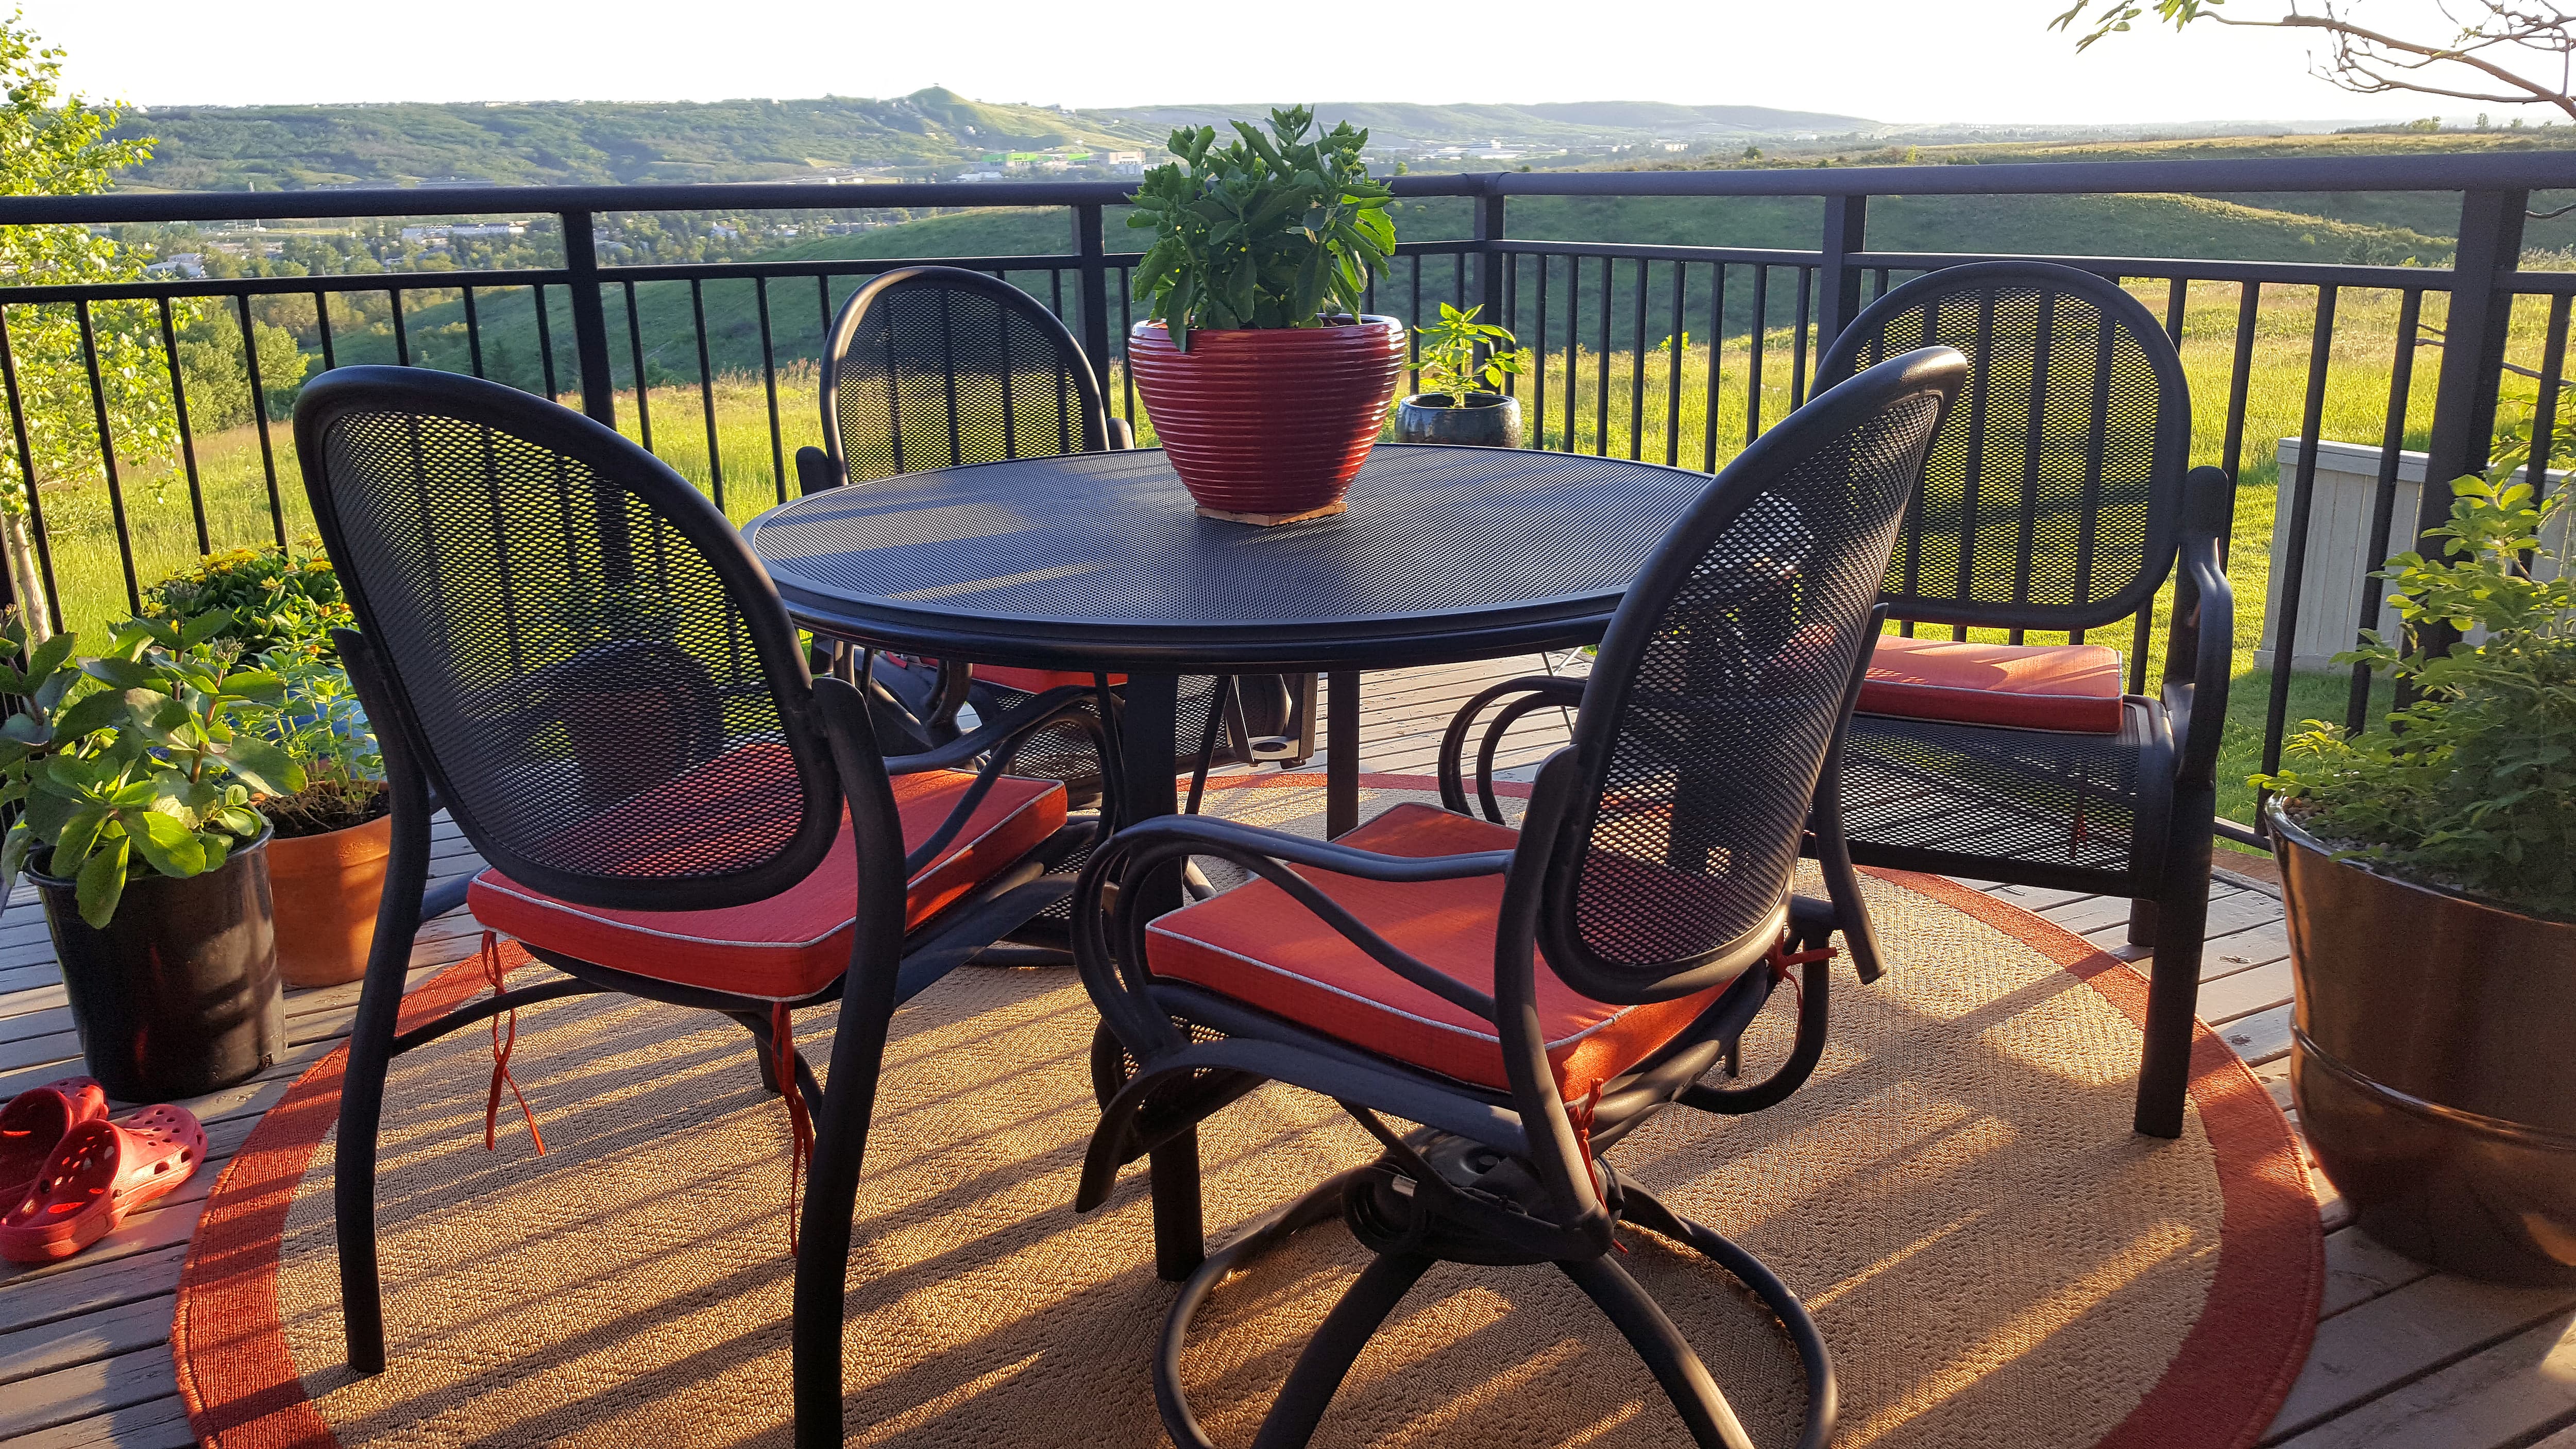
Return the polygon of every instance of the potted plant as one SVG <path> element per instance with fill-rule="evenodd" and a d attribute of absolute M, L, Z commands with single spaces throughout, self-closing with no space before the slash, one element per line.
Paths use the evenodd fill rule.
<path fill-rule="evenodd" d="M 1502 392 L 1507 379 L 1521 373 L 1528 359 L 1511 332 L 1502 326 L 1480 322 L 1481 305 L 1462 311 L 1450 303 L 1441 303 L 1439 320 L 1419 329 L 1420 375 L 1426 390 L 1402 400 L 1397 407 L 1397 438 L 1404 442 L 1519 448 L 1524 440 L 1518 399 Z"/>
<path fill-rule="evenodd" d="M 1214 128 L 1181 128 L 1170 137 L 1177 160 L 1145 174 L 1128 224 L 1158 234 L 1136 269 L 1149 316 L 1129 336 L 1128 363 L 1170 462 L 1204 515 L 1265 525 L 1340 513 L 1349 485 L 1381 430 L 1405 360 L 1405 330 L 1393 318 L 1360 315 L 1371 273 L 1394 249 L 1387 188 L 1369 180 L 1359 156 L 1368 134 L 1345 123 L 1313 139 L 1310 110 L 1273 110 L 1267 131 L 1237 121 L 1235 143 L 1217 148 Z"/>
<path fill-rule="evenodd" d="M 254 797 L 252 804 L 272 825 L 268 870 L 275 894 L 291 904 L 274 922 L 279 971 L 288 986 L 310 987 L 344 983 L 364 976 L 392 845 L 388 795 L 378 743 L 343 667 L 315 641 L 281 644 L 262 657 L 262 664 L 282 682 L 279 698 L 244 705 L 238 727 L 279 745 L 302 773 L 303 787 L 291 794 Z"/>
<path fill-rule="evenodd" d="M 214 638 L 241 640 L 246 657 L 257 657 L 282 644 L 317 641 L 327 652 L 330 629 L 354 626 L 354 619 L 327 555 L 321 552 L 317 541 L 298 546 L 242 547 L 204 556 L 192 568 L 154 584 L 144 592 L 142 612 L 144 618 L 175 620 L 221 611 L 232 617 Z"/>
<path fill-rule="evenodd" d="M 115 1098 L 148 1102 L 198 1094 L 250 1077 L 274 1061 L 284 1042 L 267 867 L 268 826 L 249 804 L 252 793 L 291 794 L 303 786 L 301 773 L 278 746 L 233 728 L 232 715 L 244 702 L 277 698 L 282 682 L 265 670 L 238 668 L 239 644 L 209 642 L 231 617 L 213 612 L 182 621 L 140 620 L 127 625 L 97 658 L 75 659 L 73 636 L 58 635 L 27 652 L 25 629 L 13 616 L 1 631 L 24 670 L 0 664 L 0 690 L 22 700 L 0 729 L 0 803 L 18 814 L 0 847 L 0 893 L 24 870 L 39 888 L 73 1016 L 92 1073 Z"/>
<path fill-rule="evenodd" d="M 2447 653 L 2401 653 L 2377 642 L 2336 659 L 2391 671 L 2416 697 L 2384 730 L 2352 735 L 2314 720 L 2288 745 L 2280 773 L 2255 781 L 2278 792 L 2267 813 L 2282 878 L 2296 989 L 2291 1079 L 2303 1127 L 2324 1169 L 2374 1238 L 2425 1261 L 2481 1277 L 2533 1283 L 2576 1283 L 2576 859 L 2576 588 L 2554 526 L 2566 496 L 2536 501 L 2528 484 L 2460 479 L 2440 560 L 2403 553 L 2383 572 L 2409 625 L 2449 625 L 2470 637 Z"/>

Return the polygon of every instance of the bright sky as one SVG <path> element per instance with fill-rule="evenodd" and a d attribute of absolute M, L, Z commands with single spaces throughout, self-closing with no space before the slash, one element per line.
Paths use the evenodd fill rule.
<path fill-rule="evenodd" d="M 2211 27 L 2117 36 L 2078 58 L 2068 37 L 2046 28 L 2066 0 L 1491 0 L 1485 5 L 1298 6 L 1139 0 L 1097 8 L 1014 0 L 890 5 L 832 0 L 525 0 L 455 5 L 324 3 L 262 7 L 257 23 L 137 24 L 134 8 L 85 0 L 24 0 L 25 23 L 70 52 L 69 78 L 86 93 L 147 104 L 579 99 L 660 100 L 898 94 L 936 83 L 981 100 L 1084 106 L 1337 100 L 1532 102 L 1618 100 L 1753 104 L 1907 121 L 2107 123 L 2212 119 L 2406 117 L 2477 110 L 2463 103 L 2348 95 L 2308 76 L 2302 38 Z M 2386 20 L 2432 9 L 2431 0 L 2386 0 Z M 1282 34 L 1283 19 L 1354 30 Z"/>

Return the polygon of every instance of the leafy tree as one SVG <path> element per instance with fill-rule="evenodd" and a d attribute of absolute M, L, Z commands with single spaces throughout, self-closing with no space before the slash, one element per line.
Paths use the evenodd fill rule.
<path fill-rule="evenodd" d="M 178 333 L 178 350 L 192 430 L 208 431 L 252 422 L 249 379 L 237 317 L 218 306 L 202 307 Z M 311 360 L 298 349 L 296 338 L 287 330 L 254 320 L 253 325 L 265 411 L 272 421 L 289 418 Z"/>
<path fill-rule="evenodd" d="M 0 545 L 31 636 L 40 642 L 51 634 L 26 516 L 31 488 L 103 476 L 86 353 L 75 309 L 67 303 L 12 308 L 8 320 L 35 477 L 26 478 L 14 448 L 0 449 Z M 77 195 L 106 190 L 113 173 L 149 157 L 150 139 L 109 139 L 122 114 L 116 103 L 94 105 L 61 86 L 62 51 L 43 44 L 14 12 L 0 29 L 0 195 Z M 113 444 L 120 455 L 169 446 L 176 435 L 154 309 L 141 301 L 93 304 L 90 333 Z M 80 226 L 0 226 L 0 285 L 60 285 L 127 281 L 139 277 L 144 259 Z"/>
<path fill-rule="evenodd" d="M 2312 66 L 2319 78 L 2358 94 L 2411 93 L 2490 103 L 2552 105 L 2576 119 L 2576 86 L 2571 86 L 2570 63 L 2576 60 L 2576 15 L 2544 0 L 2444 0 L 2437 8 L 2454 33 L 2403 35 L 2362 25 L 2354 18 L 2363 0 L 2283 0 L 2288 12 L 2261 17 L 2226 14 L 2224 0 L 2104 0 L 2077 0 L 2050 25 L 2064 31 L 2091 24 L 2077 43 L 2079 52 L 2110 34 L 2127 32 L 2149 12 L 2178 31 L 2197 21 L 2235 27 L 2309 31 L 2321 36 L 2328 49 Z"/>

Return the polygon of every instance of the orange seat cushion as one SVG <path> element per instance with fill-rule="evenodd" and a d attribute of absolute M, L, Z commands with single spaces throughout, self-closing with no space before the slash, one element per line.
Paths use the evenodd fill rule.
<path fill-rule="evenodd" d="M 2008 645 L 1880 635 L 1857 705 L 1861 713 L 2067 732 L 2118 734 L 2123 724 L 2122 658 L 2118 650 L 2096 645 Z"/>
<path fill-rule="evenodd" d="M 480 872 L 469 888 L 469 905 L 481 923 L 536 947 L 656 980 L 770 1000 L 800 1000 L 824 989 L 848 967 L 856 910 L 857 884 L 854 848 L 845 816 L 843 829 L 816 869 L 793 887 L 765 901 L 708 910 L 661 912 L 575 905 L 513 881 L 492 867 Z M 1066 792 L 1055 782 L 1005 776 L 995 784 L 942 854 L 911 879 L 906 896 L 906 929 L 916 929 L 1046 840 L 1066 822 Z M 933 834 L 975 779 L 965 771 L 936 771 L 894 777 L 892 782 L 907 847 Z"/>
<path fill-rule="evenodd" d="M 1255 880 L 1152 922 L 1148 929 L 1148 959 L 1153 974 L 1202 986 L 1366 1050 L 1463 1082 L 1496 1089 L 1509 1088 L 1494 1025 L 1390 971 L 1268 881 Z M 1493 990 L 1496 923 L 1504 886 L 1502 876 L 1398 885 L 1301 867 L 1300 874 L 1381 936 L 1438 971 L 1489 995 Z M 1548 1056 L 1560 1093 L 1574 1101 L 1623 1072 L 1686 1028 L 1726 989 L 1725 984 L 1672 1001 L 1623 1007 L 1592 1001 L 1567 985 L 1541 962 L 1535 984 Z M 1508 828 L 1408 802 L 1339 838 L 1339 843 L 1385 855 L 1417 857 L 1512 849 L 1519 836 Z"/>
<path fill-rule="evenodd" d="M 976 664 L 972 666 L 973 677 L 1002 688 L 1033 695 L 1049 689 L 1068 686 L 1090 688 L 1096 683 L 1092 673 L 1031 669 Z M 1126 682 L 1125 674 L 1111 674 L 1108 682 L 1120 686 Z"/>

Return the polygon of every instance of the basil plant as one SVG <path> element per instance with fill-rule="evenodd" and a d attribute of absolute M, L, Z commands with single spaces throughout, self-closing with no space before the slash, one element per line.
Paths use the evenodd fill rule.
<path fill-rule="evenodd" d="M 17 697 L 21 706 L 0 725 L 0 808 L 14 808 L 17 816 L 0 845 L 0 893 L 30 864 L 75 882 L 78 913 L 95 929 L 111 921 L 129 880 L 144 873 L 186 879 L 221 867 L 236 841 L 258 837 L 264 821 L 250 806 L 254 796 L 293 794 L 304 787 L 303 772 L 279 746 L 251 731 L 235 732 L 230 716 L 246 703 L 278 701 L 284 689 L 276 673 L 241 666 L 241 645 L 215 636 L 239 621 L 224 610 L 177 620 L 136 620 L 123 627 L 98 657 L 74 658 L 74 636 L 58 634 L 29 651 L 23 625 L 13 617 L 0 630 L 9 657 L 25 659 L 23 670 L 0 663 L 0 692 Z"/>
<path fill-rule="evenodd" d="M 1369 179 L 1360 157 L 1369 133 L 1344 123 L 1316 138 L 1310 109 L 1272 110 L 1267 130 L 1233 121 L 1239 140 L 1218 148 L 1214 127 L 1178 128 L 1168 143 L 1178 159 L 1145 173 L 1127 225 L 1158 233 L 1138 265 L 1138 285 L 1148 296 L 1148 319 L 1165 323 L 1175 348 L 1185 352 L 1193 328 L 1272 329 L 1320 326 L 1327 312 L 1359 314 L 1372 270 L 1391 257 L 1395 243 L 1388 188 Z"/>

